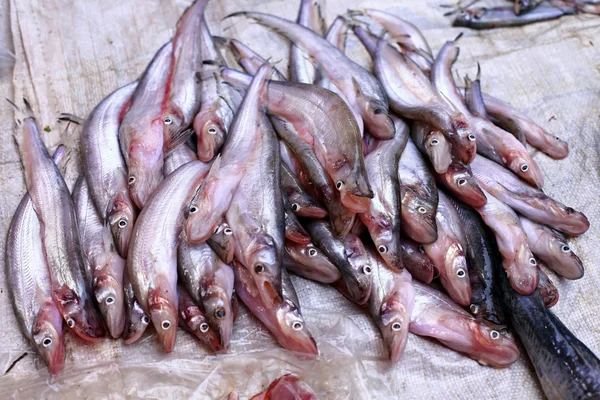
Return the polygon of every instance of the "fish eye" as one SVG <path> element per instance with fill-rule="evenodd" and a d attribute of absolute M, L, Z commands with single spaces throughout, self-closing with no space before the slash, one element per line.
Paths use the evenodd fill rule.
<path fill-rule="evenodd" d="M 255 266 L 254 270 L 256 273 L 260 273 L 264 272 L 265 268 L 263 265 L 259 264 Z"/>
<path fill-rule="evenodd" d="M 467 182 L 467 180 L 463 178 L 462 178 L 458 180 L 457 183 L 460 186 L 464 186 Z"/>
<path fill-rule="evenodd" d="M 191 206 L 189 210 L 190 213 L 196 213 L 198 210 L 199 209 L 195 206 Z"/>
<path fill-rule="evenodd" d="M 315 257 L 317 254 L 317 250 L 313 248 L 312 248 L 308 251 L 308 255 L 311 257 Z"/>
<path fill-rule="evenodd" d="M 561 139 L 557 136 L 555 136 L 555 140 L 560 141 Z"/>
<path fill-rule="evenodd" d="M 369 275 L 371 274 L 372 270 L 371 266 L 369 265 L 365 265 L 364 267 L 363 265 L 362 271 L 364 274 Z"/>
<path fill-rule="evenodd" d="M 149 324 L 150 320 L 148 316 L 147 315 L 143 315 L 142 319 L 141 319 L 144 324 Z"/>
<path fill-rule="evenodd" d="M 292 326 L 293 329 L 297 331 L 302 330 L 303 326 L 304 325 L 300 322 L 294 322 Z"/>
<path fill-rule="evenodd" d="M 231 228 L 225 228 L 224 230 L 224 234 L 228 236 L 231 235 L 233 234 L 231 233 L 233 233 Z"/>
<path fill-rule="evenodd" d="M 212 127 L 210 127 L 207 131 L 209 134 L 214 135 L 217 133 L 217 132 L 216 128 Z"/>
<path fill-rule="evenodd" d="M 343 181 L 339 181 L 336 183 L 336 187 L 339 191 L 343 186 L 344 185 Z"/>
<path fill-rule="evenodd" d="M 225 317 L 226 313 L 224 309 L 221 308 L 217 310 L 216 309 L 215 316 L 220 319 L 224 317 Z"/>
<path fill-rule="evenodd" d="M 575 212 L 575 210 L 571 207 L 566 207 L 565 210 L 568 214 L 571 214 Z"/>
<path fill-rule="evenodd" d="M 387 252 L 388 248 L 386 246 L 382 245 L 378 247 L 378 251 L 383 254 L 385 254 Z"/>
<path fill-rule="evenodd" d="M 168 116 L 164 118 L 164 123 L 167 125 L 169 125 L 173 123 L 173 119 L 170 117 Z"/>
<path fill-rule="evenodd" d="M 75 320 L 71 318 L 70 317 L 67 321 L 67 325 L 71 328 L 73 328 L 75 324 Z"/>
<path fill-rule="evenodd" d="M 437 139 L 432 139 L 430 142 L 431 145 L 434 146 L 438 145 L 439 144 L 439 140 Z"/>
<path fill-rule="evenodd" d="M 570 252 L 570 247 L 567 245 L 563 245 L 561 249 L 562 251 L 566 253 Z"/>
<path fill-rule="evenodd" d="M 163 321 L 162 320 L 161 327 L 164 330 L 168 330 L 170 328 L 171 324 L 171 322 L 167 320 Z"/>
<path fill-rule="evenodd" d="M 520 168 L 520 169 L 522 172 L 526 172 L 530 169 L 529 168 L 527 164 L 523 164 Z"/>
<path fill-rule="evenodd" d="M 469 307 L 470 311 L 474 314 L 478 314 L 480 309 L 480 306 L 475 304 L 471 304 Z"/>
<path fill-rule="evenodd" d="M 400 323 L 398 322 L 396 322 L 392 324 L 391 329 L 394 331 L 400 331 L 402 327 Z"/>
<path fill-rule="evenodd" d="M 209 328 L 209 325 L 206 323 L 202 323 L 199 328 L 202 333 L 204 333 L 208 332 Z"/>
<path fill-rule="evenodd" d="M 128 223 L 126 220 L 122 219 L 120 221 L 119 219 L 118 226 L 121 228 L 127 227 Z"/>
<path fill-rule="evenodd" d="M 107 297 L 106 300 L 106 304 L 109 305 L 113 304 L 115 301 L 116 300 L 112 297 Z"/>
<path fill-rule="evenodd" d="M 417 211 L 422 214 L 425 214 L 427 210 L 423 207 L 421 206 L 417 208 Z"/>
<path fill-rule="evenodd" d="M 51 338 L 45 338 L 42 343 L 43 347 L 47 347 L 51 345 L 53 341 L 52 340 Z"/>
<path fill-rule="evenodd" d="M 493 329 L 490 333 L 490 336 L 492 340 L 498 340 L 500 337 L 500 333 L 498 331 L 494 330 Z"/>
<path fill-rule="evenodd" d="M 461 278 L 465 276 L 466 274 L 465 270 L 461 268 L 460 268 L 456 271 L 456 275 Z"/>
<path fill-rule="evenodd" d="M 418 254 L 424 254 L 425 252 L 424 246 L 423 245 L 419 245 L 418 249 L 416 250 L 420 253 Z"/>
<path fill-rule="evenodd" d="M 468 140 L 473 141 L 477 140 L 476 139 L 475 135 L 471 134 L 468 135 Z"/>
<path fill-rule="evenodd" d="M 294 202 L 291 206 L 292 211 L 297 212 L 300 208 L 299 204 L 295 203 Z"/>
<path fill-rule="evenodd" d="M 382 108 L 378 108 L 380 107 L 373 109 L 373 113 L 376 115 L 384 113 L 386 111 Z"/>
<path fill-rule="evenodd" d="M 133 184 L 136 180 L 135 176 L 130 176 L 128 179 L 128 181 L 129 185 Z"/>
<path fill-rule="evenodd" d="M 537 264 L 537 260 L 536 262 L 535 258 L 530 258 L 529 262 L 532 266 L 536 266 Z"/>

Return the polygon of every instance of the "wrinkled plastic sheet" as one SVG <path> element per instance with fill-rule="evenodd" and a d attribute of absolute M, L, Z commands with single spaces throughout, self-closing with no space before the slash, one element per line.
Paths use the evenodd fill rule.
<path fill-rule="evenodd" d="M 279 347 L 270 335 L 242 306 L 235 327 L 230 353 L 225 355 L 210 355 L 188 333 L 180 332 L 174 352 L 165 356 L 150 329 L 138 343 L 126 347 L 121 341 L 107 340 L 99 344 L 88 344 L 66 333 L 66 370 L 53 380 L 20 333 L 10 305 L 4 274 L 0 274 L 0 375 L 0 398 L 160 398 L 222 398 L 236 389 L 244 399 L 260 391 L 281 374 L 293 372 L 304 378 L 323 399 L 412 398 L 450 399 L 469 398 L 537 398 L 543 396 L 530 364 L 524 357 L 509 368 L 498 370 L 483 366 L 428 339 L 411 335 L 402 361 L 394 366 L 385 360 L 386 352 L 377 328 L 365 311 L 350 303 L 331 287 L 293 277 L 304 315 L 322 353 L 318 360 L 302 360 Z M 534 154 L 546 177 L 545 192 L 563 202 L 586 213 L 593 225 L 585 235 L 569 242 L 586 264 L 585 278 L 571 282 L 550 274 L 560 290 L 560 299 L 554 311 L 572 331 L 595 352 L 600 355 L 600 293 L 598 289 L 600 252 L 599 164 L 600 136 L 600 40 L 600 19 L 590 16 L 576 16 L 519 28 L 479 32 L 452 28 L 439 5 L 452 0 L 414 0 L 394 1 L 326 0 L 324 9 L 327 23 L 347 8 L 370 7 L 386 9 L 409 20 L 421 28 L 434 50 L 464 30 L 457 72 L 475 74 L 476 62 L 481 62 L 483 90 L 517 105 L 550 131 L 569 141 L 571 153 L 566 161 L 554 161 L 540 153 Z M 72 150 L 65 180 L 72 186 L 80 170 L 78 130 L 67 130 L 56 121 L 58 113 L 67 111 L 84 117 L 106 94 L 138 77 L 155 52 L 172 35 L 175 24 L 188 2 L 181 0 L 0 0 L 0 29 L 2 43 L 8 43 L 11 31 L 17 58 L 13 79 L 4 75 L 0 83 L 1 97 L 29 99 L 41 125 L 50 129 L 43 139 L 51 151 L 61 142 Z M 298 1 L 270 0 L 212 0 L 207 9 L 207 19 L 213 33 L 235 36 L 273 60 L 285 71 L 289 43 L 276 34 L 242 19 L 221 21 L 222 17 L 237 10 L 269 11 L 294 20 Z M 17 150 L 11 138 L 13 115 L 9 105 L 0 103 L 0 168 L 0 226 L 4 240 L 12 214 L 25 190 Z M 350 55 L 368 65 L 367 56 L 351 35 L 348 44 Z M 7 373 L 3 373 L 24 353 L 28 353 Z"/>

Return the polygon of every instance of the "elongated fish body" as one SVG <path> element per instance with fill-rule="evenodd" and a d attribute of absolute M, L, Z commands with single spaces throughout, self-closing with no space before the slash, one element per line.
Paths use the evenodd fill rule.
<path fill-rule="evenodd" d="M 253 50 L 241 42 L 235 39 L 224 39 L 237 61 L 248 75 L 255 75 L 263 64 L 267 63 L 267 60 L 265 59 Z M 285 81 L 288 80 L 282 73 L 275 68 L 274 67 L 271 79 Z"/>
<path fill-rule="evenodd" d="M 164 122 L 165 137 L 173 137 L 180 134 L 191 125 L 194 118 L 200 109 L 201 95 L 200 85 L 196 77 L 196 72 L 202 68 L 203 54 L 203 48 L 206 40 L 212 40 L 209 32 L 208 37 L 202 32 L 205 26 L 204 13 L 208 0 L 196 0 L 186 10 L 179 21 L 172 43 L 173 48 L 171 66 L 172 70 L 169 77 L 168 90 L 165 107 L 162 117 Z"/>
<path fill-rule="evenodd" d="M 422 245 L 408 238 L 402 237 L 401 240 L 401 245 L 403 261 L 404 266 L 412 277 L 428 285 L 433 279 L 435 266 L 425 251 Z"/>
<path fill-rule="evenodd" d="M 454 160 L 449 166 L 446 172 L 442 174 L 435 173 L 436 181 L 439 186 L 443 188 L 459 200 L 472 207 L 480 207 L 486 204 L 487 199 L 472 172 L 470 167 L 458 160 Z"/>
<path fill-rule="evenodd" d="M 219 157 L 214 162 L 211 172 L 198 191 L 191 203 L 186 224 L 186 234 L 190 243 L 200 243 L 206 241 L 212 234 L 229 208 L 238 185 L 249 168 L 261 153 L 264 129 L 268 129 L 265 125 L 264 106 L 262 102 L 267 86 L 267 80 L 271 70 L 267 64 L 255 76 L 237 113 L 229 131 L 228 138 Z"/>
<path fill-rule="evenodd" d="M 195 191 L 209 171 L 210 165 L 196 160 L 181 167 L 167 178 L 152 195 L 147 205 L 139 215 L 134 231 L 127 261 L 127 268 L 134 290 L 135 296 L 142 308 L 149 316 L 155 327 L 166 352 L 172 351 L 175 343 L 177 327 L 177 251 L 184 220 L 184 215 Z"/>
<path fill-rule="evenodd" d="M 132 284 L 126 268 L 124 274 L 124 287 L 125 309 L 125 328 L 123 334 L 123 340 L 125 344 L 132 344 L 139 340 L 145 331 L 150 321 L 149 316 L 145 313 L 140 304 L 136 299 Z"/>
<path fill-rule="evenodd" d="M 561 9 L 551 6 L 546 6 L 542 5 L 525 14 L 516 16 L 512 7 L 476 8 L 463 10 L 461 14 L 457 16 L 453 22 L 453 26 L 460 26 L 478 30 L 491 29 L 502 27 L 511 27 L 520 26 L 541 21 L 545 21 L 559 18 L 564 15 L 572 14 L 576 10 Z"/>
<path fill-rule="evenodd" d="M 488 113 L 500 122 L 509 131 L 518 138 L 522 137 L 531 145 L 535 147 L 554 159 L 564 159 L 568 154 L 568 144 L 556 136 L 551 134 L 538 125 L 525 114 L 506 103 L 494 97 L 484 94 L 483 97 L 484 106 Z"/>
<path fill-rule="evenodd" d="M 40 232 L 52 283 L 52 296 L 68 326 L 81 338 L 88 341 L 98 341 L 105 333 L 100 317 L 94 307 L 92 299 L 88 295 L 84 276 L 85 270 L 81 257 L 80 246 L 77 230 L 77 222 L 74 205 L 68 188 L 58 168 L 48 153 L 43 143 L 29 104 L 26 102 L 26 110 L 17 110 L 17 114 L 24 113 L 23 117 L 18 114 L 20 134 L 19 150 L 24 168 L 27 189 L 40 222 Z"/>
<path fill-rule="evenodd" d="M 583 263 L 576 254 L 572 250 L 563 234 L 546 226 L 534 222 L 524 217 L 520 216 L 519 218 L 522 226 L 527 236 L 529 246 L 533 254 L 543 261 L 547 266 L 558 274 L 568 279 L 580 279 L 584 273 Z"/>
<path fill-rule="evenodd" d="M 275 337 L 278 342 L 286 349 L 296 352 L 302 358 L 313 358 L 318 355 L 317 345 L 306 325 L 301 313 L 300 306 L 287 272 L 283 271 L 282 276 L 282 289 L 283 301 L 276 309 L 266 306 L 263 302 L 250 271 L 234 259 L 232 266 L 235 274 L 235 289 L 238 296 L 248 308 L 266 327 Z"/>
<path fill-rule="evenodd" d="M 421 121 L 442 132 L 452 144 L 454 153 L 465 163 L 470 163 L 475 156 L 477 147 L 476 140 L 464 115 L 452 108 L 442 97 L 434 87 L 425 73 L 408 57 L 391 46 L 384 40 L 380 39 L 373 55 L 376 75 L 381 82 L 388 96 L 391 109 L 401 116 L 411 119 Z"/>
<path fill-rule="evenodd" d="M 545 305 L 543 299 L 538 291 L 528 296 L 520 295 L 512 289 L 502 271 L 498 271 L 498 277 L 501 283 L 501 291 L 507 314 L 510 320 L 514 330 L 521 341 L 533 365 L 546 397 L 550 400 L 595 398 L 600 397 L 600 361 L 597 356 L 568 329 Z"/>
<path fill-rule="evenodd" d="M 447 41 L 438 54 L 432 69 L 432 82 L 439 92 L 443 94 L 447 101 L 461 113 L 465 116 L 478 143 L 477 152 L 508 168 L 530 183 L 541 188 L 543 184 L 543 177 L 538 165 L 531 157 L 525 148 L 516 138 L 487 120 L 473 116 L 468 109 L 456 87 L 451 68 L 458 56 L 459 50 L 455 41 Z"/>
<path fill-rule="evenodd" d="M 180 146 L 176 149 L 169 153 L 165 159 L 165 162 L 163 170 L 164 172 L 164 176 L 166 177 L 173 173 L 181 166 L 198 159 L 194 151 L 190 149 L 190 147 L 184 144 Z"/>
<path fill-rule="evenodd" d="M 398 170 L 402 200 L 401 201 L 401 218 L 403 231 L 409 237 L 419 243 L 434 243 L 437 238 L 437 228 L 435 217 L 438 204 L 438 191 L 434 179 L 429 170 L 427 165 L 413 142 L 409 138 L 400 158 Z"/>
<path fill-rule="evenodd" d="M 309 29 L 289 21 L 267 14 L 256 12 L 238 12 L 229 16 L 244 16 L 255 20 L 260 24 L 274 29 L 285 36 L 296 45 L 301 48 L 313 59 L 317 62 L 330 79 L 344 94 L 353 109 L 362 116 L 366 128 L 374 136 L 381 139 L 390 139 L 394 134 L 393 122 L 389 119 L 387 98 L 380 84 L 374 76 L 368 71 L 348 58 L 332 44 Z"/>
<path fill-rule="evenodd" d="M 109 228 L 103 222 L 92 201 L 90 192 L 85 178 L 81 175 L 74 188 L 73 193 L 83 260 L 88 272 L 88 281 L 110 334 L 114 338 L 120 337 L 124 331 L 125 323 L 125 313 L 123 281 L 123 274 L 126 262 L 117 252 Z"/>
<path fill-rule="evenodd" d="M 398 362 L 402 356 L 408 340 L 409 325 L 414 304 L 415 294 L 410 273 L 405 270 L 394 272 L 387 267 L 377 252 L 373 248 L 368 248 L 370 263 L 373 269 L 372 278 L 373 286 L 368 303 L 369 311 L 374 318 L 381 332 L 392 362 Z"/>
<path fill-rule="evenodd" d="M 224 83 L 217 72 L 217 66 L 203 63 L 198 69 L 201 82 L 201 107 L 193 122 L 193 126 L 197 136 L 197 152 L 200 160 L 206 162 L 212 160 L 221 148 L 224 143 L 235 113 L 241 102 L 243 94 L 234 88 Z M 201 37 L 201 60 L 214 62 L 221 65 L 226 64 L 215 45 L 205 20 L 203 19 L 200 27 Z"/>
<path fill-rule="evenodd" d="M 178 272 L 179 280 L 195 303 L 199 306 L 213 331 L 217 333 L 221 349 L 228 349 L 232 332 L 234 316 L 232 311 L 233 281 L 234 277 L 232 267 L 222 262 L 206 243 L 192 245 L 183 239 L 178 250 Z"/>
<path fill-rule="evenodd" d="M 17 320 L 26 339 L 31 343 L 47 365 L 52 375 L 59 373 L 63 369 L 65 353 L 63 338 L 63 318 L 52 296 L 52 285 L 49 272 L 49 268 L 44 252 L 41 235 L 41 227 L 28 192 L 23 197 L 13 216 L 7 235 L 6 250 L 6 276 L 8 284 L 8 288 Z M 54 157 L 55 162 L 60 163 L 66 152 L 65 147 L 59 147 L 56 151 Z"/>
<path fill-rule="evenodd" d="M 300 83 L 313 84 L 315 79 L 315 68 L 308 56 L 300 47 L 292 44 L 290 51 L 289 69 L 291 81 Z M 325 24 L 321 12 L 321 6 L 318 0 L 301 0 L 297 19 L 296 23 L 305 27 L 313 31 L 322 37 L 325 32 Z"/>
<path fill-rule="evenodd" d="M 475 177 L 481 187 L 502 202 L 529 219 L 535 222 L 546 225 L 569 235 L 580 235 L 586 232 L 591 224 L 585 215 L 551 198 L 538 189 L 531 187 L 505 168 L 483 157 L 478 156 L 470 166 Z"/>
<path fill-rule="evenodd" d="M 203 311 L 202 311 L 183 287 L 178 286 L 177 290 L 178 298 L 178 310 L 180 315 L 179 324 L 182 328 L 198 338 L 202 344 L 209 348 L 212 352 L 216 352 L 222 350 L 217 333 L 209 326 L 208 321 Z"/>
<path fill-rule="evenodd" d="M 399 158 L 407 142 L 409 129 L 407 125 L 402 120 L 392 117 L 397 130 L 394 138 L 385 141 L 377 140 L 374 147 L 366 157 L 365 161 L 366 169 L 374 194 L 367 212 L 359 214 L 360 219 L 366 226 L 378 252 L 389 267 L 402 270 L 403 266 L 400 243 L 401 221 L 401 196 L 398 169 Z"/>
<path fill-rule="evenodd" d="M 500 300 L 497 293 L 497 282 L 495 278 L 495 268 L 501 268 L 501 259 L 494 235 L 485 224 L 477 212 L 465 205 L 453 200 L 452 203 L 456 209 L 462 225 L 466 244 L 465 253 L 468 265 L 471 290 L 471 300 L 469 308 L 472 314 L 497 326 L 504 326 L 504 317 Z"/>
<path fill-rule="evenodd" d="M 320 206 L 303 188 L 302 185 L 298 179 L 290 170 L 285 163 L 281 163 L 281 176 L 282 190 L 288 201 L 294 214 L 300 217 L 319 218 L 323 218 L 327 216 L 327 211 Z"/>
<path fill-rule="evenodd" d="M 308 279 L 327 284 L 335 282 L 341 279 L 341 274 L 337 267 L 312 243 L 305 245 L 286 240 L 283 257 L 283 262 L 285 269 L 298 275 Z"/>
<path fill-rule="evenodd" d="M 338 96 L 327 90 L 312 85 L 284 82 L 270 81 L 268 85 L 266 109 L 273 116 L 273 120 L 280 119 L 275 124 L 279 125 L 278 132 L 283 130 L 287 131 L 286 135 L 297 134 L 311 147 L 340 192 L 342 201 L 346 207 L 355 212 L 362 212 L 366 210 L 373 195 L 366 175 L 360 131 L 358 125 L 346 103 Z M 236 71 L 224 68 L 222 72 L 224 79 L 238 85 L 249 85 L 250 77 Z"/>
<path fill-rule="evenodd" d="M 430 161 L 435 171 L 439 174 L 445 173 L 452 162 L 452 145 L 442 132 L 431 127 L 425 123 L 416 121 L 412 124 L 411 135 L 414 143 L 419 149 Z"/>
<path fill-rule="evenodd" d="M 427 336 L 438 340 L 446 346 L 456 351 L 463 353 L 482 364 L 498 368 L 507 367 L 515 362 L 519 357 L 519 351 L 514 341 L 504 334 L 477 320 L 465 311 L 444 294 L 428 286 L 413 281 L 415 292 L 415 301 L 409 328 L 411 333 L 421 336 Z"/>
<path fill-rule="evenodd" d="M 250 400 L 286 399 L 295 400 L 317 400 L 317 397 L 315 393 L 309 385 L 301 380 L 297 376 L 290 374 L 286 374 L 272 382 L 266 390 L 252 397 Z"/>
<path fill-rule="evenodd" d="M 490 119 L 490 116 L 487 111 L 484 103 L 483 96 L 481 89 L 480 76 L 480 68 L 478 63 L 478 74 L 474 82 L 466 78 L 466 83 L 465 100 L 469 110 L 472 115 L 482 118 L 486 119 Z M 513 132 L 511 132 L 522 144 L 526 143 L 517 135 Z"/>
<path fill-rule="evenodd" d="M 119 129 L 119 142 L 121 146 L 121 151 L 127 165 L 129 190 L 131 198 L 139 209 L 143 208 L 144 204 L 163 178 L 163 170 L 165 148 L 163 115 L 172 61 L 173 48 L 172 43 L 168 42 L 158 51 L 142 76 L 133 95 L 131 105 L 124 117 Z M 167 140 L 167 148 L 169 144 Z"/>
<path fill-rule="evenodd" d="M 436 217 L 438 237 L 434 243 L 424 245 L 425 252 L 430 257 L 439 273 L 440 280 L 445 290 L 456 303 L 462 306 L 468 306 L 471 302 L 471 288 L 465 254 L 466 242 L 462 222 L 459 218 L 456 210 L 449 199 L 444 193 L 440 191 Z"/>
<path fill-rule="evenodd" d="M 119 145 L 119 127 L 122 117 L 130 102 L 131 97 L 137 86 L 136 81 L 114 91 L 95 107 L 90 114 L 84 124 L 81 140 L 81 153 L 85 177 L 89 185 L 90 194 L 98 212 L 103 220 L 109 223 L 117 250 L 122 257 L 126 257 L 129 243 L 137 212 L 129 193 L 127 167 L 121 153 Z"/>
<path fill-rule="evenodd" d="M 331 227 L 326 221 L 320 220 L 304 220 L 304 226 L 309 233 L 316 247 L 339 269 L 342 276 L 342 280 L 347 293 L 352 300 L 358 304 L 365 304 L 367 301 L 371 292 L 371 281 L 370 276 L 372 269 L 369 263 L 364 246 L 358 237 L 349 233 L 343 238 L 339 239 L 334 236 Z"/>
<path fill-rule="evenodd" d="M 537 263 L 528 245 L 527 236 L 522 226 L 516 213 L 508 206 L 485 191 L 488 200 L 485 206 L 476 209 L 479 213 L 487 226 L 494 232 L 499 251 L 502 257 L 502 265 L 507 274 L 513 288 L 520 293 L 527 295 L 532 293 L 538 285 Z"/>

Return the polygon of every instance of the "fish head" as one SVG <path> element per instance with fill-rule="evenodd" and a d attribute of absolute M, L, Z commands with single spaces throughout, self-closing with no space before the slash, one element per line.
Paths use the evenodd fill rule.
<path fill-rule="evenodd" d="M 390 361 L 397 362 L 401 357 L 407 344 L 410 319 L 406 308 L 398 299 L 397 293 L 392 293 L 383 300 L 380 309 L 380 318 L 377 319 L 377 323 L 382 334 L 384 342 L 390 353 Z"/>
<path fill-rule="evenodd" d="M 338 161 L 334 163 L 334 167 L 331 173 L 331 177 L 335 183 L 335 187 L 340 193 L 342 203 L 349 209 L 355 212 L 365 212 L 369 210 L 370 200 L 375 196 L 368 181 L 363 163 L 353 167 L 342 154 Z"/>
<path fill-rule="evenodd" d="M 335 236 L 339 237 L 343 236 L 349 232 L 354 224 L 356 218 L 356 214 L 342 205 L 338 203 L 340 205 L 334 208 L 330 208 L 329 211 L 330 212 L 329 216 L 333 230 Z"/>
<path fill-rule="evenodd" d="M 353 301 L 360 305 L 364 304 L 367 302 L 372 290 L 372 281 L 371 276 L 373 268 L 365 248 L 362 242 L 358 236 L 349 233 L 344 239 L 345 253 L 346 259 L 351 268 L 351 273 L 346 273 L 342 272 L 342 278 L 346 287 L 347 292 Z"/>
<path fill-rule="evenodd" d="M 471 126 L 463 114 L 457 113 L 452 120 L 452 129 L 456 132 L 459 145 L 454 148 L 460 157 L 461 161 L 467 164 L 470 164 L 476 156 L 477 147 L 476 142 L 476 137 Z"/>
<path fill-rule="evenodd" d="M 200 161 L 206 162 L 210 161 L 219 150 L 224 143 L 227 132 L 224 122 L 221 117 L 217 114 L 216 110 L 212 108 L 204 109 L 195 117 L 193 124 L 194 130 L 197 134 L 197 150 Z"/>
<path fill-rule="evenodd" d="M 87 341 L 93 342 L 102 340 L 105 335 L 105 330 L 101 318 L 98 314 L 90 298 L 82 299 L 70 289 L 64 286 L 54 291 L 53 296 L 61 309 L 61 313 L 67 324 L 78 336 Z"/>
<path fill-rule="evenodd" d="M 235 243 L 232 230 L 228 224 L 225 222 L 218 226 L 215 232 L 209 240 L 209 244 L 214 252 L 226 263 L 231 263 L 234 256 L 235 248 Z"/>
<path fill-rule="evenodd" d="M 209 295 L 202 300 L 206 317 L 212 329 L 217 332 L 220 339 L 220 346 L 224 349 L 228 349 L 232 333 L 233 325 L 233 312 L 230 299 L 223 290 L 209 290 Z"/>
<path fill-rule="evenodd" d="M 164 112 L 162 116 L 163 128 L 163 138 L 170 138 L 177 137 L 180 132 L 186 128 L 185 123 L 185 119 L 182 111 L 177 107 L 171 106 Z"/>
<path fill-rule="evenodd" d="M 482 207 L 487 203 L 487 199 L 485 195 L 474 177 L 469 167 L 461 162 L 457 161 L 452 163 L 448 168 L 447 172 L 440 175 L 443 185 L 454 195 L 463 202 L 473 207 Z"/>
<path fill-rule="evenodd" d="M 440 274 L 440 278 L 445 289 L 453 300 L 458 304 L 462 306 L 469 306 L 471 301 L 471 288 L 467 265 L 462 246 L 457 241 L 448 246 L 444 259 L 444 264 L 445 274 Z"/>
<path fill-rule="evenodd" d="M 393 137 L 396 131 L 394 122 L 389 114 L 388 104 L 380 99 L 379 97 L 371 97 L 365 96 L 364 102 L 361 102 L 359 97 L 359 105 L 361 105 L 362 110 L 361 115 L 368 130 L 374 136 L 381 139 L 388 139 Z"/>
<path fill-rule="evenodd" d="M 530 295 L 537 287 L 539 279 L 537 261 L 526 244 L 526 240 L 524 237 L 525 242 L 516 250 L 515 258 L 511 260 L 505 259 L 503 261 L 503 266 L 507 272 L 510 283 L 514 290 L 523 295 Z"/>
<path fill-rule="evenodd" d="M 423 245 L 404 239 L 402 239 L 401 243 L 403 260 L 405 268 L 410 272 L 412 276 L 420 281 L 429 284 L 433 278 L 434 270 L 434 265 L 430 258 L 425 253 Z"/>
<path fill-rule="evenodd" d="M 409 235 L 414 240 L 420 243 L 426 244 L 435 242 L 437 239 L 437 226 L 435 218 L 437 207 L 437 202 L 423 197 L 413 190 L 409 188 L 402 189 L 402 205 L 401 209 L 403 228 Z"/>
<path fill-rule="evenodd" d="M 518 359 L 520 354 L 515 341 L 506 334 L 487 325 L 471 319 L 469 326 L 471 333 L 473 352 L 471 356 L 477 360 L 481 364 L 499 368 L 508 366 L 512 364 Z"/>
<path fill-rule="evenodd" d="M 107 271 L 121 272 L 121 277 L 108 274 L 100 274 L 94 278 L 94 294 L 101 313 L 105 321 L 110 334 L 113 338 L 117 338 L 121 336 L 123 332 L 125 324 L 125 303 L 122 278 L 122 272 L 125 266 L 125 260 L 114 253 L 105 261 L 107 265 L 97 268 Z"/>
<path fill-rule="evenodd" d="M 293 258 L 297 260 L 301 260 L 303 263 L 308 264 L 315 265 L 319 269 L 332 269 L 330 268 L 337 269 L 331 262 L 312 242 L 306 245 L 299 244 L 291 242 L 287 242 L 290 244 L 286 245 L 286 249 L 291 253 Z"/>
<path fill-rule="evenodd" d="M 136 209 L 130 198 L 128 193 L 120 194 L 110 206 L 107 213 L 107 218 L 118 253 L 125 258 L 127 257 L 129 242 L 132 234 L 137 213 Z"/>
<path fill-rule="evenodd" d="M 578 279 L 582 277 L 584 273 L 583 264 L 581 260 L 572 250 L 570 246 L 564 237 L 564 236 L 557 234 L 553 234 L 548 242 L 548 252 L 550 253 L 550 257 L 555 260 L 559 260 L 561 266 L 560 275 L 570 279 Z"/>
<path fill-rule="evenodd" d="M 397 269 L 402 269 L 403 267 L 402 254 L 400 242 L 400 221 L 395 221 L 391 215 L 376 215 L 372 220 L 370 224 L 369 230 L 376 249 L 386 263 L 386 265 Z"/>
<path fill-rule="evenodd" d="M 150 322 L 150 318 L 143 310 L 136 300 L 127 311 L 125 326 L 123 334 L 123 339 L 125 344 L 131 344 L 137 341 L 145 331 Z"/>
<path fill-rule="evenodd" d="M 281 257 L 276 248 L 275 242 L 269 235 L 261 235 L 260 237 L 256 237 L 252 244 L 245 250 L 246 265 L 253 279 L 266 307 L 274 307 L 280 304 L 282 300 L 281 295 L 282 291 L 281 282 Z"/>
<path fill-rule="evenodd" d="M 163 178 L 163 164 L 164 164 L 162 131 L 158 135 L 154 132 L 150 132 L 145 135 L 143 140 L 131 145 L 129 152 L 128 184 L 131 198 L 138 208 L 142 209 L 145 203 L 157 187 Z"/>
<path fill-rule="evenodd" d="M 543 184 L 543 175 L 536 162 L 534 161 L 525 154 L 527 152 L 518 151 L 514 151 L 509 153 L 506 160 L 508 169 L 509 169 L 522 179 L 537 188 L 542 188 Z"/>
<path fill-rule="evenodd" d="M 178 303 L 175 301 L 176 291 L 161 285 L 159 288 L 151 288 L 148 292 L 148 313 L 166 353 L 172 352 L 176 339 L 178 319 Z"/>
<path fill-rule="evenodd" d="M 277 340 L 287 349 L 300 353 L 304 356 L 312 359 L 318 355 L 318 349 L 315 341 L 307 327 L 298 307 L 291 299 L 286 298 L 277 309 L 276 314 L 277 333 L 276 334 Z"/>
<path fill-rule="evenodd" d="M 63 339 L 63 330 L 62 332 L 63 321 L 62 317 L 55 306 L 53 305 L 42 307 L 36 316 L 32 328 L 32 335 L 34 343 L 38 352 L 48 366 L 52 375 L 55 375 L 63 369 L 64 365 L 65 351 Z"/>
<path fill-rule="evenodd" d="M 452 148 L 450 143 L 441 131 L 434 130 L 429 132 L 424 141 L 425 150 L 435 169 L 439 173 L 443 173 L 452 162 Z"/>
<path fill-rule="evenodd" d="M 187 303 L 183 308 L 180 303 L 180 309 L 181 323 L 195 336 L 205 345 L 214 352 L 224 350 L 220 343 L 217 333 L 210 327 L 208 319 L 196 305 L 192 303 Z"/>

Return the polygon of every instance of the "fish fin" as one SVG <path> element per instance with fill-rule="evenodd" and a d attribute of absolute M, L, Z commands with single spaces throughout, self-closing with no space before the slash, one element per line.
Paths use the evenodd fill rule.
<path fill-rule="evenodd" d="M 221 165 L 221 154 L 218 154 L 215 159 L 204 181 L 208 181 L 211 178 L 215 176 L 219 173 Z"/>
<path fill-rule="evenodd" d="M 357 80 L 353 77 L 352 78 L 352 84 L 355 92 L 357 96 L 361 95 L 362 91 L 359 84 L 358 84 Z"/>
<path fill-rule="evenodd" d="M 213 41 L 216 46 L 217 47 L 221 50 L 226 49 L 231 46 L 231 39 L 229 38 L 224 37 L 220 36 L 213 36 Z"/>
<path fill-rule="evenodd" d="M 69 113 L 61 113 L 58 119 L 58 121 L 65 121 L 77 124 L 78 125 L 82 125 L 85 121 L 85 119 L 74 115 Z"/>
<path fill-rule="evenodd" d="M 165 156 L 166 156 L 175 150 L 180 146 L 186 143 L 189 138 L 194 134 L 194 130 L 192 128 L 181 130 L 170 134 L 167 147 L 165 152 Z"/>

